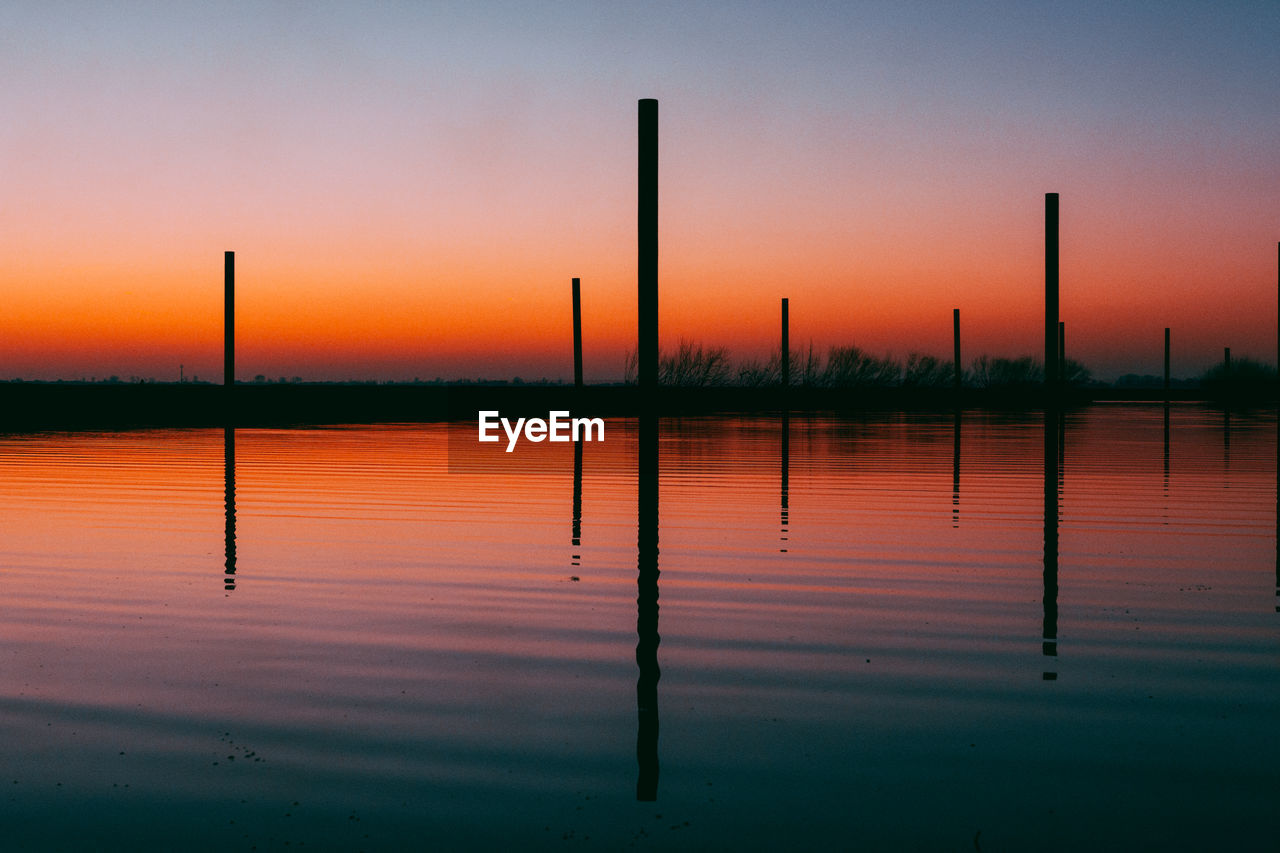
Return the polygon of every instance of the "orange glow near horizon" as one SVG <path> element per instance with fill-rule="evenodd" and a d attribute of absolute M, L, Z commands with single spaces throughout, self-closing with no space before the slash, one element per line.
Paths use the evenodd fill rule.
<path fill-rule="evenodd" d="M 565 376 L 570 368 L 569 279 L 542 258 L 517 272 L 518 258 L 499 256 L 469 263 L 453 258 L 422 271 L 392 267 L 267 267 L 240 252 L 237 259 L 237 359 L 242 379 L 257 373 L 325 378 Z M 729 348 L 736 358 L 765 357 L 777 347 L 779 297 L 791 300 L 791 335 L 794 347 L 850 344 L 900 357 L 915 351 L 950 357 L 951 308 L 960 307 L 965 361 L 980 353 L 1002 355 L 1041 354 L 1042 260 L 1023 250 L 1016 264 L 993 257 L 982 272 L 979 258 L 946 272 L 924 261 L 902 270 L 883 258 L 865 257 L 855 271 L 829 253 L 803 265 L 721 268 L 716 259 L 672 252 L 663 265 L 660 319 L 663 348 L 685 339 Z M 220 259 L 214 253 L 204 270 L 118 267 L 30 269 L 24 277 L 31 285 L 11 292 L 0 325 L 0 357 L 10 375 L 57 379 L 112 373 L 166 376 L 182 362 L 188 375 L 220 376 L 222 335 Z M 1190 352 L 1203 359 L 1230 345 L 1236 353 L 1274 361 L 1275 292 L 1267 286 L 1265 251 L 1252 264 L 1227 262 L 1180 268 L 1110 252 L 1087 262 L 1067 257 L 1064 245 L 1062 318 L 1067 325 L 1069 354 L 1087 363 L 1126 358 L 1132 372 L 1157 372 L 1163 327 L 1174 328 L 1175 357 Z M 589 379 L 619 378 L 635 339 L 634 276 L 627 261 L 604 261 L 568 270 L 583 277 L 584 342 Z M 1148 343 L 1146 365 L 1133 356 L 1136 338 Z M 1223 285 L 1204 286 L 1211 265 Z M 1160 280 L 1159 289 L 1140 284 L 1141 276 Z"/>

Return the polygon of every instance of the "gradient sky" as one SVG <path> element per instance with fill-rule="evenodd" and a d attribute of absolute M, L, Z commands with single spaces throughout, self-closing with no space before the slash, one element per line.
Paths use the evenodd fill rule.
<path fill-rule="evenodd" d="M 728 346 L 735 357 L 764 357 L 777 342 L 779 296 L 790 297 L 793 344 L 856 344 L 877 353 L 950 355 L 951 308 L 961 308 L 966 355 L 1043 353 L 1043 193 L 1061 193 L 1062 304 L 1069 353 L 1103 376 L 1161 372 L 1163 327 L 1173 327 L 1174 375 L 1194 375 L 1221 358 L 1222 349 L 1275 362 L 1280 191 L 1280 3 L 391 3 L 9 3 L 0 4 L 0 242 L 5 308 L 0 319 L 0 377 L 56 378 L 196 375 L 221 380 L 222 251 L 237 251 L 239 378 L 571 377 L 570 277 L 581 276 L 587 381 L 618 379 L 635 337 L 636 99 L 660 99 L 660 324 L 664 348 L 684 338 Z"/>

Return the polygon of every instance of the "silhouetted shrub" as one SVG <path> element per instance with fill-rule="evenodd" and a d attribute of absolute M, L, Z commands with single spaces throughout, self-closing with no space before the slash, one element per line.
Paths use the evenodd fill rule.
<path fill-rule="evenodd" d="M 659 350 L 658 365 L 658 384 L 681 387 L 703 387 L 727 385 L 737 376 L 729 359 L 729 350 L 724 347 L 708 347 L 681 339 L 674 354 Z M 637 381 L 638 369 L 638 353 L 628 350 L 624 374 L 624 383 L 633 384 Z"/>
<path fill-rule="evenodd" d="M 1092 377 L 1091 371 L 1078 361 L 1067 357 L 1062 364 L 1062 380 L 1064 385 L 1077 387 L 1089 384 Z"/>
<path fill-rule="evenodd" d="M 738 367 L 736 384 L 745 387 L 766 387 L 780 384 L 779 359 L 775 357 L 767 363 L 763 362 L 758 359 L 750 359 L 740 363 Z"/>
<path fill-rule="evenodd" d="M 827 387 L 839 388 L 854 387 L 887 387 L 899 384 L 903 368 L 890 357 L 876 357 L 855 346 L 834 346 L 829 349 L 826 364 L 820 375 L 820 385 Z"/>
<path fill-rule="evenodd" d="M 1233 358 L 1229 368 L 1225 362 L 1221 362 L 1205 372 L 1200 379 L 1201 386 L 1208 394 L 1252 395 L 1272 392 L 1276 389 L 1277 375 L 1276 367 L 1247 357 Z"/>
<path fill-rule="evenodd" d="M 937 388 L 952 387 L 954 383 L 954 362 L 941 360 L 933 356 L 914 353 L 908 355 L 902 378 L 903 387 L 922 388 Z"/>
<path fill-rule="evenodd" d="M 726 385 L 733 374 L 729 358 L 729 350 L 724 347 L 707 347 L 681 339 L 674 354 L 659 353 L 659 384 L 683 387 L 702 387 Z"/>
<path fill-rule="evenodd" d="M 1014 359 L 991 357 L 984 354 L 974 359 L 970 372 L 972 384 L 977 388 L 1011 390 L 1042 384 L 1044 379 L 1043 364 L 1033 356 L 1025 356 Z"/>

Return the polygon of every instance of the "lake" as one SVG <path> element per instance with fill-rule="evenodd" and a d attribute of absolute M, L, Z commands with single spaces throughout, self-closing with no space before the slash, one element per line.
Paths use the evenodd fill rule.
<path fill-rule="evenodd" d="M 510 454 L 475 442 L 475 423 L 322 428 L 38 433 L 0 436 L 0 569 L 5 586 L 0 638 L 0 831 L 11 849 L 375 850 L 453 848 L 1027 850 L 1274 849 L 1275 802 L 1280 790 L 1280 610 L 1277 606 L 1277 425 L 1274 411 L 1232 412 L 1192 405 L 1096 405 L 1046 419 L 1039 412 L 885 413 L 852 418 L 731 416 L 645 421 L 608 419 L 603 443 L 523 445 Z"/>

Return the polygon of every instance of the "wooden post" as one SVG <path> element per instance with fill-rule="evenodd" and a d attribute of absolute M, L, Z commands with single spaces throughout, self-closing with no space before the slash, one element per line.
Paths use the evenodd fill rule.
<path fill-rule="evenodd" d="M 1045 193 L 1045 387 L 1052 393 L 1057 391 L 1059 371 L 1058 366 L 1059 280 L 1059 195 L 1055 193 Z"/>
<path fill-rule="evenodd" d="M 579 389 L 583 388 L 583 372 L 580 305 L 580 278 L 572 278 L 572 312 L 574 359 L 574 380 L 575 388 Z"/>
<path fill-rule="evenodd" d="M 789 299 L 784 297 L 781 301 L 781 354 L 780 358 L 781 382 L 782 387 L 787 388 L 790 384 L 789 334 Z"/>
<path fill-rule="evenodd" d="M 638 186 L 638 361 L 637 378 L 642 391 L 654 391 L 658 381 L 658 101 L 654 99 L 640 99 L 638 106 L 639 129 Z"/>
<path fill-rule="evenodd" d="M 1171 376 L 1170 367 L 1171 363 L 1170 356 L 1170 328 L 1165 326 L 1164 333 L 1164 379 L 1163 386 L 1166 393 L 1166 402 L 1168 399 L 1168 395 L 1171 385 Z"/>
<path fill-rule="evenodd" d="M 1066 363 L 1065 354 L 1065 323 L 1061 320 L 1058 325 L 1058 379 L 1060 384 L 1065 384 Z"/>
<path fill-rule="evenodd" d="M 234 386 L 235 376 L 235 347 L 234 343 L 235 315 L 234 286 L 235 272 L 234 251 L 225 251 L 224 256 L 224 386 L 230 388 Z"/>
<path fill-rule="evenodd" d="M 953 312 L 954 382 L 954 388 L 958 393 L 961 389 L 962 385 L 961 347 L 960 340 L 960 308 L 954 308 Z"/>
<path fill-rule="evenodd" d="M 1224 363 L 1225 375 L 1229 380 L 1231 373 L 1231 358 L 1230 347 L 1224 347 Z"/>

